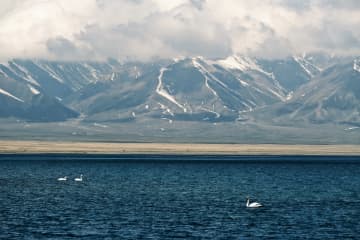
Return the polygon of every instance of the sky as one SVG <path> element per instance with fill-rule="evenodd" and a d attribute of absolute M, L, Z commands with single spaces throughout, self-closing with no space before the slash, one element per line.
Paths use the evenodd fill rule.
<path fill-rule="evenodd" d="M 322 52 L 339 55 L 360 55 L 360 0 L 354 0 L 196 0 L 27 0 L 0 0 L 0 61 L 15 58 L 38 58 L 56 60 L 103 60 L 109 58 L 139 60 L 147 61 L 156 58 L 169 58 L 189 56 L 203 56 L 209 58 L 222 58 L 234 54 L 254 56 L 264 58 L 281 58 L 291 55 L 312 52 Z"/>

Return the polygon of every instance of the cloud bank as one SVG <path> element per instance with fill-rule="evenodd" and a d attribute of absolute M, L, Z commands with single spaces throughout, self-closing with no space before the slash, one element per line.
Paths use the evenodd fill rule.
<path fill-rule="evenodd" d="M 38 58 L 68 60 L 99 60 L 108 58 L 146 60 L 157 58 L 168 58 L 182 56 L 201 56 L 219 58 L 234 54 L 242 54 L 268 58 L 277 58 L 305 52 L 321 51 L 332 54 L 351 55 L 360 55 L 360 0 L 254 0 L 250 1 L 244 0 L 107 0 L 2 0 L 0 4 L 0 60 L 12 58 Z"/>

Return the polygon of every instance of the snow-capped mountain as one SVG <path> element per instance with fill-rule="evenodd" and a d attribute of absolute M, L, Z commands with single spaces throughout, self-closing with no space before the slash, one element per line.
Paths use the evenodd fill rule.
<path fill-rule="evenodd" d="M 0 72 L 0 104 L 1 102 L 0 113 L 0 117 L 14 117 L 24 119 L 42 121 L 61 121 L 78 116 L 77 112 L 65 106 L 57 99 L 46 94 L 41 87 L 35 84 L 19 79 L 10 78 L 7 74 Z"/>
<path fill-rule="evenodd" d="M 297 121 L 315 123 L 335 123 L 355 125 L 360 125 L 360 74 L 358 61 L 354 60 L 345 64 L 338 64 L 331 67 L 318 74 L 313 80 L 302 86 L 295 92 L 291 100 L 275 107 L 273 117 L 281 119 L 290 122 Z"/>
<path fill-rule="evenodd" d="M 233 121 L 242 117 L 242 114 L 277 102 L 286 101 L 291 97 L 291 89 L 287 89 L 282 86 L 272 72 L 268 72 L 254 59 L 233 56 L 222 60 L 210 60 L 199 57 L 178 59 L 169 62 L 143 64 L 135 63 L 123 65 L 112 74 L 112 81 L 94 82 L 73 94 L 66 101 L 73 108 L 86 115 L 88 120 L 97 121 L 132 121 L 138 118 L 145 117 L 174 120 L 209 121 Z M 299 72 L 305 75 L 305 70 L 299 67 Z"/>
<path fill-rule="evenodd" d="M 253 113 L 269 112 L 263 115 L 255 113 L 256 117 L 266 121 L 270 118 L 284 118 L 289 115 L 291 119 L 304 118 L 322 120 L 324 116 L 341 115 L 335 112 L 351 109 L 351 116 L 356 116 L 359 88 L 359 60 L 352 61 L 350 65 L 334 60 L 325 60 L 316 55 L 295 56 L 279 60 L 267 60 L 235 55 L 222 59 L 207 59 L 200 57 L 156 61 L 144 63 L 138 62 L 130 62 L 120 63 L 114 59 L 103 62 L 66 62 L 35 60 L 14 60 L 0 64 L 0 117 L 5 118 L 11 117 L 35 121 L 60 121 L 81 116 L 80 120 L 87 122 L 135 122 L 148 119 L 154 120 L 212 122 L 246 121 Z M 328 111 L 328 105 L 337 106 Z M 345 114 L 349 119 L 344 120 L 358 119 Z"/>
<path fill-rule="evenodd" d="M 105 79 L 109 79 L 112 67 L 109 63 L 67 63 L 31 60 L 13 60 L 0 65 L 0 97 L 1 101 L 0 115 L 3 117 L 16 117 L 38 121 L 61 121 L 78 116 L 79 114 L 62 103 L 63 99 L 94 81 L 100 81 Z"/>

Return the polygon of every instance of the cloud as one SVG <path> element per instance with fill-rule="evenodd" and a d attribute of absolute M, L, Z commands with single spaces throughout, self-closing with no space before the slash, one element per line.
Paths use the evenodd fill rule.
<path fill-rule="evenodd" d="M 190 0 L 190 1 L 197 9 L 202 10 L 206 2 L 206 0 Z"/>
<path fill-rule="evenodd" d="M 244 54 L 260 57 L 275 58 L 304 52 L 317 51 L 348 55 L 360 55 L 360 4 L 358 0 L 339 1 L 335 0 L 252 0 L 225 0 L 220 2 L 216 0 L 86 0 L 79 1 L 67 0 L 3 0 L 0 4 L 0 59 L 17 58 L 40 58 L 70 60 L 78 60 L 82 59 L 99 60 L 109 58 L 147 60 L 154 58 L 168 58 L 180 56 L 202 56 L 216 58 L 224 57 L 231 54 Z"/>

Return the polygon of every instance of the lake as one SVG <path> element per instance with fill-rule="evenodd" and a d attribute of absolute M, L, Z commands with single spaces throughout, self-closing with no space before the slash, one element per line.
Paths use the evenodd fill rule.
<path fill-rule="evenodd" d="M 360 229 L 360 157 L 305 156 L 216 156 L 150 155 L 41 155 L 28 155 L 0 155 L 0 239 L 194 239 L 350 239 L 358 237 Z M 246 196 L 263 204 L 264 208 L 254 209 L 246 208 Z M 73 180 L 81 174 L 85 175 L 81 183 Z M 68 176 L 68 181 L 58 181 L 57 178 Z"/>

